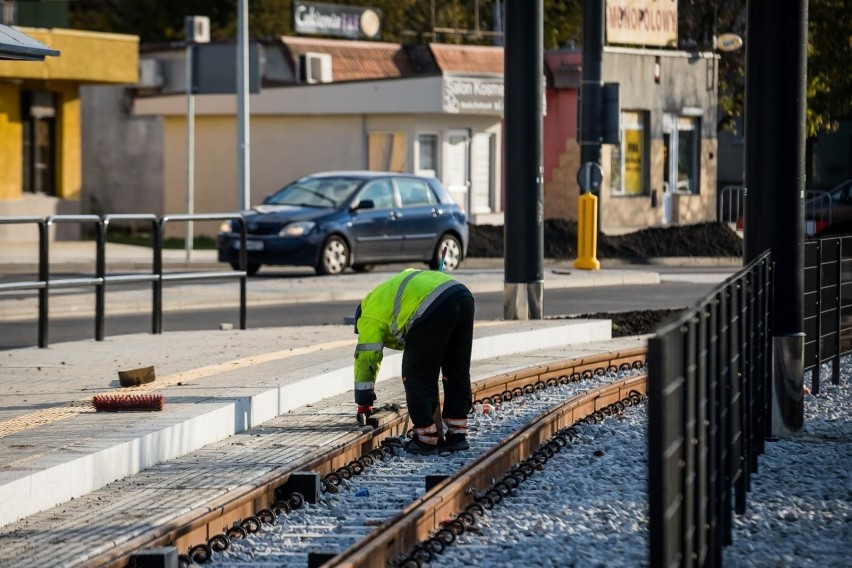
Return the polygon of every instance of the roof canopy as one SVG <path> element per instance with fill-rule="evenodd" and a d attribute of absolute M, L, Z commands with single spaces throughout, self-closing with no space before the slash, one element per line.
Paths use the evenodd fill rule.
<path fill-rule="evenodd" d="M 44 61 L 46 56 L 59 56 L 60 52 L 51 48 L 29 36 L 9 26 L 0 24 L 0 59 L 6 59 L 30 61 Z"/>

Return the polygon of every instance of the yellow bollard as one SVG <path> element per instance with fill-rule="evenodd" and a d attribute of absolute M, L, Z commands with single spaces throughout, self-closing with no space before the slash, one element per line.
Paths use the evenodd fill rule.
<path fill-rule="evenodd" d="M 578 269 L 595 270 L 600 270 L 600 262 L 596 259 L 597 239 L 597 197 L 588 191 L 579 197 L 578 210 L 578 229 L 577 258 L 574 263 L 574 267 Z"/>

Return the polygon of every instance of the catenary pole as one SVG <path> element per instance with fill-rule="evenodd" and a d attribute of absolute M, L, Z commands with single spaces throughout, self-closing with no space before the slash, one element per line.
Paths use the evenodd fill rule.
<path fill-rule="evenodd" d="M 543 55 L 543 0 L 505 0 L 505 22 L 506 30 L 504 56 L 505 60 L 505 172 L 506 194 L 504 235 L 505 248 L 504 319 L 511 320 L 542 319 L 543 289 L 543 174 L 542 155 L 543 133 L 542 109 Z"/>
<path fill-rule="evenodd" d="M 745 264 L 751 261 L 770 248 L 774 267 L 773 347 L 773 388 L 772 431 L 777 435 L 800 431 L 803 423 L 804 279 L 804 231 L 807 17 L 807 0 L 747 0 L 745 142 Z"/>
<path fill-rule="evenodd" d="M 248 88 L 249 69 L 248 58 L 248 0 L 238 0 L 238 7 L 237 76 L 237 102 L 238 140 L 237 144 L 238 164 L 238 184 L 240 196 L 239 207 L 243 209 L 250 209 L 250 146 Z"/>

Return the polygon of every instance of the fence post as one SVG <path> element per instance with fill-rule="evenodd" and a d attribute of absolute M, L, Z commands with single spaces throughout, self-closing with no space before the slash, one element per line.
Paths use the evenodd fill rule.
<path fill-rule="evenodd" d="M 49 240 L 49 230 L 50 226 L 47 220 L 44 220 L 39 223 L 39 280 L 44 283 L 43 287 L 39 289 L 38 314 L 38 342 L 39 348 L 46 348 L 48 344 L 48 333 L 49 273 L 48 244 Z"/>

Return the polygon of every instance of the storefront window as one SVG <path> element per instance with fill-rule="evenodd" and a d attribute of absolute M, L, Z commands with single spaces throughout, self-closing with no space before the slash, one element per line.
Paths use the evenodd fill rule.
<path fill-rule="evenodd" d="M 646 113 L 639 111 L 623 111 L 622 116 L 622 127 L 621 144 L 612 146 L 610 180 L 611 191 L 615 195 L 643 195 L 647 193 L 646 177 L 647 167 L 646 128 Z"/>
<path fill-rule="evenodd" d="M 417 174 L 432 177 L 439 177 L 438 166 L 438 134 L 418 134 L 418 161 Z"/>
<path fill-rule="evenodd" d="M 384 133 L 369 133 L 368 138 L 368 169 L 374 171 L 381 171 L 402 172 L 406 171 L 406 157 L 405 136 L 405 132 L 386 132 Z"/>

